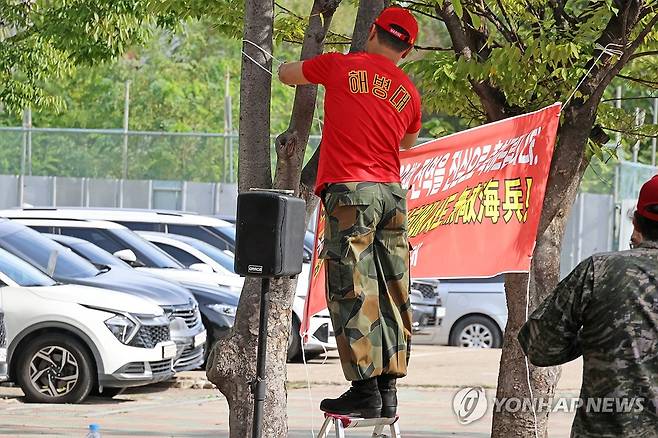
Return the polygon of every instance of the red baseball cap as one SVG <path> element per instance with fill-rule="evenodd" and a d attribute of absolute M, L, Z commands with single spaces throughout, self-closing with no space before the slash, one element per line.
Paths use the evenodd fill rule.
<path fill-rule="evenodd" d="M 641 216 L 654 221 L 658 221 L 658 174 L 643 184 L 640 191 L 637 206 L 637 211 Z"/>
<path fill-rule="evenodd" d="M 418 32 L 418 25 L 416 20 L 412 14 L 407 10 L 399 7 L 390 7 L 383 10 L 377 18 L 376 18 L 374 23 L 378 26 L 399 39 L 413 45 L 416 39 Z M 408 33 L 408 37 L 391 26 L 392 25 L 396 25 L 403 29 Z"/>

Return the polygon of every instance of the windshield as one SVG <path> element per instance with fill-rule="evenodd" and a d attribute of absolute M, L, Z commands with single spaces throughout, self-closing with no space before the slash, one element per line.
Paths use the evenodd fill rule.
<path fill-rule="evenodd" d="M 155 268 L 169 268 L 180 269 L 184 266 L 156 246 L 146 241 L 130 230 L 124 229 L 113 229 L 112 233 L 131 249 L 136 255 L 138 259 L 148 267 Z"/>
<path fill-rule="evenodd" d="M 230 243 L 234 245 L 235 241 L 236 233 L 236 228 L 232 226 L 227 226 L 223 227 L 211 227 L 215 230 L 221 235 L 225 237 L 230 240 Z"/>
<path fill-rule="evenodd" d="M 234 257 L 219 249 L 211 245 L 201 241 L 194 239 L 186 240 L 186 244 L 187 243 L 196 249 L 202 252 L 216 262 L 229 271 L 234 273 Z"/>
<path fill-rule="evenodd" d="M 0 248 L 0 271 L 20 286 L 26 287 L 45 286 L 51 286 L 56 284 L 56 282 L 28 263 L 23 260 Z"/>
<path fill-rule="evenodd" d="M 54 261 L 54 268 L 53 277 L 57 279 L 62 278 L 87 278 L 97 276 L 100 272 L 96 267 L 84 259 L 76 255 L 70 250 L 28 228 L 13 233 L 4 235 L 0 239 L 0 245 L 9 252 L 31 263 L 44 272 L 48 272 L 49 264 L 51 268 Z"/>
<path fill-rule="evenodd" d="M 71 249 L 78 254 L 88 260 L 97 265 L 103 265 L 113 267 L 129 267 L 128 264 L 120 260 L 108 252 L 91 243 L 76 243 L 71 246 Z"/>

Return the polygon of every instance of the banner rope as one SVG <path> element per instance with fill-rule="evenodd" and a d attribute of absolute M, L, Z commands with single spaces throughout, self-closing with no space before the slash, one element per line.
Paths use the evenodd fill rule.
<path fill-rule="evenodd" d="M 600 50 L 601 52 L 592 64 L 592 65 L 576 86 L 570 95 L 564 103 L 563 108 L 565 108 L 577 91 L 582 84 L 587 78 L 603 55 L 606 54 L 610 56 L 615 56 L 620 57 L 623 55 L 623 51 L 615 48 L 623 48 L 623 46 L 618 44 L 610 43 L 603 47 L 598 42 L 595 46 L 594 50 Z"/>
<path fill-rule="evenodd" d="M 280 65 L 285 62 L 280 60 L 257 44 L 247 39 L 243 39 L 242 41 L 255 47 L 268 59 L 268 58 L 278 63 Z M 241 53 L 259 67 L 271 76 L 273 76 L 273 73 L 262 65 L 252 57 L 246 53 L 244 49 L 241 49 Z"/>
<path fill-rule="evenodd" d="M 539 438 L 538 431 L 538 422 L 537 415 L 535 407 L 535 403 L 530 376 L 530 370 L 529 363 L 527 355 L 524 355 L 525 364 L 526 370 L 526 375 L 530 398 L 531 405 L 531 409 L 533 414 L 534 422 L 534 432 L 535 438 Z M 526 306 L 525 319 L 527 323 L 529 317 L 530 295 L 530 273 L 528 273 L 528 276 L 526 292 Z"/>

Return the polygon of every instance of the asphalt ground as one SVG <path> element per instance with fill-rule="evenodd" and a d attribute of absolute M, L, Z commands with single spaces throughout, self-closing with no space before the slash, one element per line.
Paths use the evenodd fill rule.
<path fill-rule="evenodd" d="M 93 397 L 81 405 L 48 405 L 23 403 L 20 388 L 0 387 L 0 437 L 30 436 L 84 437 L 89 423 L 100 424 L 102 436 L 123 437 L 228 437 L 228 406 L 225 399 L 216 389 L 210 388 L 202 371 L 183 373 L 171 384 L 132 389 L 110 400 Z M 468 425 L 460 425 L 452 409 L 452 397 L 463 386 L 484 386 L 488 397 L 494 396 L 500 350 L 470 350 L 448 347 L 416 346 L 409 376 L 400 382 L 399 399 L 400 427 L 404 438 L 447 437 L 485 438 L 489 436 L 492 415 L 490 406 L 484 417 Z M 317 406 L 322 398 L 340 395 L 346 389 L 337 356 L 334 352 L 326 358 L 315 358 L 306 367 L 302 364 L 290 364 L 288 368 L 288 414 L 289 438 L 313 437 L 312 429 L 317 433 L 323 419 Z M 580 386 L 581 362 L 576 360 L 564 367 L 557 393 L 566 396 L 575 396 Z M 567 437 L 574 413 L 560 413 L 551 414 L 550 437 Z M 370 437 L 372 432 L 365 429 L 354 429 L 347 433 L 347 437 Z M 310 382 L 310 393 L 307 384 L 307 370 Z"/>

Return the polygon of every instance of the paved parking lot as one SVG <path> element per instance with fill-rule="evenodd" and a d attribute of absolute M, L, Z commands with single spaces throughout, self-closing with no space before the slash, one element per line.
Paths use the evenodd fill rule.
<path fill-rule="evenodd" d="M 99 423 L 104 436 L 137 437 L 141 436 L 206 437 L 228 437 L 228 406 L 222 395 L 215 389 L 195 389 L 188 386 L 203 386 L 204 372 L 188 372 L 181 375 L 175 385 L 142 388 L 129 391 L 110 401 L 92 397 L 83 405 L 38 405 L 22 403 L 20 389 L 0 387 L 0 436 L 51 436 L 84 437 L 88 423 Z M 413 367 L 400 392 L 401 429 L 405 438 L 445 437 L 485 438 L 489 436 L 491 414 L 467 426 L 459 425 L 452 411 L 451 402 L 456 389 L 462 386 L 482 385 L 493 395 L 500 351 L 466 350 L 447 347 L 419 346 L 415 348 Z M 312 437 L 312 425 L 316 432 L 323 418 L 316 407 L 323 397 L 339 395 L 345 388 L 336 354 L 331 354 L 324 363 L 319 359 L 312 360 L 308 367 L 311 384 L 311 394 L 306 387 L 306 371 L 303 364 L 290 364 L 289 369 L 289 436 L 293 438 Z M 574 395 L 580 385 L 580 362 L 576 361 L 565 367 L 559 389 L 560 393 Z M 551 437 L 567 436 L 573 414 L 553 414 L 551 422 Z M 349 437 L 370 437 L 365 430 L 359 433 L 349 433 Z"/>

